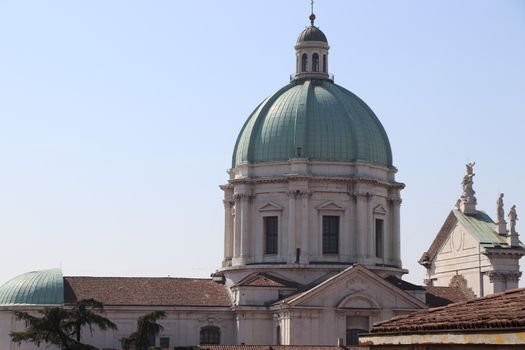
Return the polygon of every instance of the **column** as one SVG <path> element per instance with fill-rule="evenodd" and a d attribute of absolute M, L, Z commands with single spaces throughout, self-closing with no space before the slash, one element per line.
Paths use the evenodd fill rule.
<path fill-rule="evenodd" d="M 309 249 L 308 245 L 309 239 L 309 227 L 308 223 L 309 217 L 308 213 L 309 209 L 309 195 L 310 195 L 308 191 L 302 191 L 301 194 L 301 221 L 300 244 L 301 252 L 300 259 L 300 263 L 305 264 L 309 263 Z"/>
<path fill-rule="evenodd" d="M 225 218 L 224 241 L 224 259 L 223 266 L 227 266 L 231 264 L 231 260 L 233 256 L 233 215 L 232 211 L 233 203 L 231 200 L 224 200 Z"/>
<path fill-rule="evenodd" d="M 240 237 L 241 241 L 240 250 L 240 263 L 244 264 L 248 262 L 250 255 L 250 227 L 251 197 L 246 194 L 242 195 L 240 200 L 241 208 L 241 212 Z"/>
<path fill-rule="evenodd" d="M 367 244 L 367 257 L 370 259 L 375 259 L 376 254 L 375 253 L 375 220 L 373 210 L 373 202 L 372 198 L 373 198 L 372 194 L 367 193 L 367 208 L 366 212 L 367 224 L 366 232 Z"/>
<path fill-rule="evenodd" d="M 234 223 L 233 246 L 233 258 L 237 260 L 240 256 L 241 238 L 241 218 L 240 199 L 239 195 L 235 195 L 234 199 L 235 199 L 234 203 L 233 218 Z"/>
<path fill-rule="evenodd" d="M 356 225 L 356 247 L 357 263 L 364 263 L 367 253 L 367 223 L 368 219 L 367 210 L 367 193 L 355 193 L 356 203 L 356 215 L 355 219 Z"/>
<path fill-rule="evenodd" d="M 393 196 L 389 198 L 392 204 L 391 226 L 391 259 L 394 265 L 401 267 L 400 248 L 400 211 L 401 199 L 397 196 Z"/>
<path fill-rule="evenodd" d="M 295 222 L 296 212 L 295 208 L 296 200 L 296 195 L 295 191 L 289 191 L 288 221 L 288 252 L 287 263 L 295 263 L 296 243 L 296 237 Z"/>
<path fill-rule="evenodd" d="M 352 233 L 356 231 L 352 227 L 351 217 L 353 216 L 351 213 L 351 205 L 345 207 L 343 213 L 344 213 L 340 223 L 341 228 L 340 231 L 340 244 L 339 251 L 340 261 L 345 262 L 352 262 L 352 257 L 355 243 L 351 241 Z"/>

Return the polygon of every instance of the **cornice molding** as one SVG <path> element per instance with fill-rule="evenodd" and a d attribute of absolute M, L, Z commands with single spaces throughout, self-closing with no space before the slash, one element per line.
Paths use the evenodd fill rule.
<path fill-rule="evenodd" d="M 333 177 L 325 176 L 303 175 L 288 175 L 286 176 L 251 178 L 242 178 L 229 180 L 229 185 L 250 184 L 277 183 L 287 183 L 295 181 L 324 182 L 339 182 L 353 184 L 362 183 L 378 185 L 390 189 L 404 189 L 405 184 L 397 182 L 390 182 L 368 177 Z"/>
<path fill-rule="evenodd" d="M 438 251 L 448 238 L 450 233 L 457 223 L 457 218 L 451 211 L 445 222 L 432 243 L 429 249 L 423 255 L 418 262 L 420 264 L 424 266 L 428 269 L 433 262 Z"/>

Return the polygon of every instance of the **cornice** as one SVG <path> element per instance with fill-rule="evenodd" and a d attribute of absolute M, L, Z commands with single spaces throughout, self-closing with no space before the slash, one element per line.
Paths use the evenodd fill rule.
<path fill-rule="evenodd" d="M 295 181 L 324 182 L 336 182 L 353 184 L 360 183 L 364 183 L 378 185 L 390 189 L 404 189 L 405 184 L 397 182 L 390 182 L 368 177 L 358 176 L 360 177 L 334 177 L 326 176 L 304 175 L 288 175 L 284 176 L 251 178 L 242 178 L 229 180 L 229 185 L 248 184 L 278 183 L 287 183 Z"/>
<path fill-rule="evenodd" d="M 234 186 L 230 183 L 227 184 L 219 185 L 219 188 L 224 191 L 231 190 L 233 190 Z"/>
<path fill-rule="evenodd" d="M 493 248 L 485 248 L 485 249 L 482 253 L 487 256 L 492 257 L 500 255 L 504 255 L 511 256 L 518 259 L 525 255 L 525 249 L 521 247 L 495 247 Z"/>
<path fill-rule="evenodd" d="M 438 252 L 439 248 L 443 245 L 448 237 L 450 232 L 455 226 L 457 222 L 456 216 L 451 212 L 447 218 L 445 222 L 428 250 L 423 255 L 418 262 L 420 264 L 424 266 L 428 269 L 433 262 L 435 257 Z"/>

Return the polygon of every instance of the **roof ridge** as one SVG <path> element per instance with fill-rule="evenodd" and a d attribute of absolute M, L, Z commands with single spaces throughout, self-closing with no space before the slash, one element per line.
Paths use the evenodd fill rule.
<path fill-rule="evenodd" d="M 210 278 L 204 278 L 182 277 L 160 276 L 88 276 L 82 275 L 84 276 L 63 276 L 64 280 L 66 278 L 103 278 L 124 279 L 168 279 L 189 280 L 197 280 L 214 281 Z"/>

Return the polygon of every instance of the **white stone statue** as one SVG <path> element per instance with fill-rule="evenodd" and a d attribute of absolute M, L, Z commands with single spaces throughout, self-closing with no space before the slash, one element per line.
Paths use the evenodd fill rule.
<path fill-rule="evenodd" d="M 473 168 L 474 164 L 475 166 L 475 162 L 471 162 L 466 164 L 467 172 L 468 175 L 473 175 L 474 177 Z"/>
<path fill-rule="evenodd" d="M 515 205 L 513 205 L 510 210 L 508 215 L 510 226 L 510 235 L 515 235 L 516 233 L 516 222 L 518 219 L 518 218 Z"/>
<path fill-rule="evenodd" d="M 475 196 L 475 192 L 473 188 L 473 178 L 475 175 L 473 169 L 475 163 L 470 163 L 466 164 L 466 170 L 467 172 L 462 181 L 463 191 L 461 197 L 461 201 L 460 210 L 467 214 L 476 214 L 476 208 L 477 200 Z"/>
<path fill-rule="evenodd" d="M 504 204 L 503 199 L 504 195 L 505 194 L 501 193 L 497 201 L 497 222 L 500 223 L 504 222 L 504 207 L 503 209 Z"/>
<path fill-rule="evenodd" d="M 475 175 L 473 171 L 473 167 L 476 163 L 467 163 L 466 166 L 467 173 L 464 177 L 462 182 L 464 193 L 465 194 L 475 193 L 473 189 L 473 178 Z"/>

